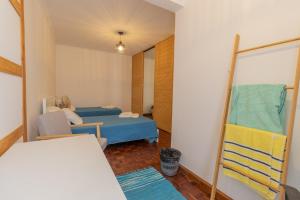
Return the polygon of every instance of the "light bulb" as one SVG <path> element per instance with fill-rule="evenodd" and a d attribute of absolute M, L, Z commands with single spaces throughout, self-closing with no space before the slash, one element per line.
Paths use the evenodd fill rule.
<path fill-rule="evenodd" d="M 118 39 L 120 39 L 118 43 L 117 43 L 115 47 L 116 49 L 119 53 L 123 53 L 125 49 L 125 46 L 122 41 L 122 37 L 124 34 L 124 32 L 123 31 L 119 31 L 117 32 L 120 38 Z"/>
<path fill-rule="evenodd" d="M 116 46 L 116 48 L 120 53 L 124 52 L 125 48 L 125 45 L 120 41 Z"/>
<path fill-rule="evenodd" d="M 119 50 L 117 51 L 124 51 L 124 49 L 123 45 L 119 45 L 117 49 Z"/>

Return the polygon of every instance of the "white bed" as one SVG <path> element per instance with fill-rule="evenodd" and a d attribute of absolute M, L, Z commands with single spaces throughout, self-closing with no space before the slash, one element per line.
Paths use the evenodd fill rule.
<path fill-rule="evenodd" d="M 110 166 L 96 138 L 90 134 L 82 136 L 26 143 L 18 143 L 12 146 L 5 154 L 0 157 L 0 198 L 4 200 L 125 200 L 126 198 L 120 187 Z"/>

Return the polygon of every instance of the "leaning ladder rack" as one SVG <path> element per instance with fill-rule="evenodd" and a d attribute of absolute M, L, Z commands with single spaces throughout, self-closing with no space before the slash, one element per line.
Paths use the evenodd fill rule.
<path fill-rule="evenodd" d="M 222 154 L 224 142 L 225 134 L 225 127 L 227 120 L 232 89 L 237 59 L 239 54 L 251 52 L 258 50 L 291 43 L 295 42 L 300 41 L 300 37 L 286 40 L 280 41 L 251 48 L 239 50 L 240 36 L 237 34 L 235 38 L 231 61 L 229 76 L 227 84 L 227 89 L 226 93 L 224 109 L 222 119 L 220 131 L 220 136 L 216 161 L 213 179 L 211 195 L 210 200 L 214 200 L 216 196 L 218 179 L 220 167 L 221 165 L 226 166 L 222 161 Z M 271 187 L 268 183 L 258 182 L 261 184 L 270 187 L 276 191 L 280 193 L 280 200 L 285 200 L 285 190 L 284 186 L 287 181 L 287 174 L 288 168 L 289 156 L 291 149 L 292 140 L 294 124 L 296 112 L 299 86 L 300 74 L 300 46 L 298 49 L 298 60 L 294 80 L 293 86 L 287 86 L 286 89 L 294 89 L 291 105 L 291 110 L 288 124 L 288 128 L 286 146 L 286 150 L 284 154 L 284 161 L 282 171 L 281 180 L 281 184 L 279 188 Z M 250 178 L 248 175 L 244 174 L 246 176 Z"/>

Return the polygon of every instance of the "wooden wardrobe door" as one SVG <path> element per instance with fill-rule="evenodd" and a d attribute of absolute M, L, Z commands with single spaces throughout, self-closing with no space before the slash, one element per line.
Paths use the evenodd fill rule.
<path fill-rule="evenodd" d="M 173 77 L 174 55 L 174 35 L 165 40 L 158 43 L 155 47 L 155 63 L 154 98 L 154 108 L 153 117 L 157 124 L 158 128 L 171 133 L 172 121 L 172 110 L 173 88 Z"/>
<path fill-rule="evenodd" d="M 143 98 L 144 78 L 144 52 L 142 52 L 137 54 L 132 57 L 132 112 L 137 113 L 139 113 L 141 116 L 143 113 Z"/>

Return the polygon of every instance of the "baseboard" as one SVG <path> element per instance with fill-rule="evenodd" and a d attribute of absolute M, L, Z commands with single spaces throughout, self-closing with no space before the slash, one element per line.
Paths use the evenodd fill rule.
<path fill-rule="evenodd" d="M 210 196 L 211 192 L 212 185 L 203 179 L 201 178 L 193 172 L 186 167 L 182 165 L 180 165 L 180 169 L 185 172 L 185 174 L 193 178 L 197 184 L 201 189 L 203 192 Z M 233 199 L 226 195 L 226 194 L 219 190 L 217 190 L 216 199 L 217 200 L 233 200 Z"/>

